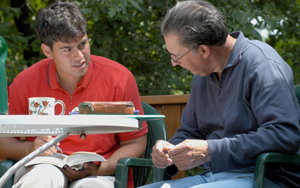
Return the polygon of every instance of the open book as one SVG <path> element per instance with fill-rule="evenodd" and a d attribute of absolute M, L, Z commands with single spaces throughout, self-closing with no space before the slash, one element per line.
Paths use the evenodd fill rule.
<path fill-rule="evenodd" d="M 50 156 L 39 156 L 33 159 L 27 163 L 26 162 L 25 167 L 32 165 L 45 163 L 47 164 L 51 164 L 61 168 L 65 165 L 69 166 L 73 169 L 80 170 L 83 168 L 83 164 L 86 162 L 99 161 L 106 161 L 106 159 L 102 156 L 92 152 L 86 152 L 82 151 L 80 152 L 76 152 L 70 155 L 69 156 L 64 154 L 58 153 L 57 152 Z"/>

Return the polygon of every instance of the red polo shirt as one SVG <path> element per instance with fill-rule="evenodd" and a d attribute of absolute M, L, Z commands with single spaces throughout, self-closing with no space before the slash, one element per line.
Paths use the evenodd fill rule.
<path fill-rule="evenodd" d="M 132 101 L 136 109 L 140 111 L 140 114 L 143 114 L 141 103 L 137 86 L 134 78 L 131 72 L 125 67 L 118 63 L 103 57 L 92 55 L 87 73 L 78 85 L 72 96 L 69 95 L 60 85 L 56 76 L 56 69 L 55 64 L 52 59 L 44 59 L 33 65 L 19 74 L 14 80 L 10 87 L 9 103 L 9 114 L 28 114 L 28 97 L 53 97 L 62 100 L 66 105 L 66 115 L 76 107 L 83 101 Z M 78 151 L 86 151 L 95 152 L 102 155 L 106 158 L 108 158 L 120 147 L 119 142 L 135 139 L 147 133 L 148 129 L 145 121 L 142 130 L 138 131 L 123 133 L 89 135 L 83 140 L 77 135 L 68 136 L 67 138 L 60 142 L 60 146 L 64 153 L 69 154 Z M 54 113 L 58 115 L 61 111 L 61 105 L 56 105 Z M 132 176 L 130 176 L 130 187 L 133 185 Z M 28 137 L 27 141 L 32 141 L 36 138 Z"/>

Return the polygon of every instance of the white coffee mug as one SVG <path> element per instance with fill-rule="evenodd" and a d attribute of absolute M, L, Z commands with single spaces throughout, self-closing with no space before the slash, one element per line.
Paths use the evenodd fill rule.
<path fill-rule="evenodd" d="M 56 104 L 60 104 L 62 107 L 62 111 L 60 114 L 60 115 L 64 115 L 65 111 L 65 107 L 66 109 L 64 102 L 60 100 L 56 100 L 55 98 L 49 97 L 32 97 L 28 99 L 29 101 L 29 115 L 55 115 L 55 106 Z"/>

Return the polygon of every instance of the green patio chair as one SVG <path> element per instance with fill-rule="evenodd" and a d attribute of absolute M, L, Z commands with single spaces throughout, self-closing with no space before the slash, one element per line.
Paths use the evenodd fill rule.
<path fill-rule="evenodd" d="M 4 160 L 6 161 L 2 161 L 0 164 L 0 172 L 1 176 L 0 177 L 2 177 L 7 170 L 13 166 L 16 162 L 17 161 L 8 160 Z M 6 182 L 2 188 L 11 188 L 13 184 L 14 180 L 14 175 L 12 175 Z"/>
<path fill-rule="evenodd" d="M 134 186 L 137 187 L 143 185 L 147 182 L 156 182 L 170 179 L 170 177 L 166 175 L 164 169 L 159 169 L 154 166 L 152 162 L 151 156 L 152 148 L 155 144 L 157 140 L 167 140 L 167 132 L 165 123 L 163 119 L 159 119 L 161 120 L 148 121 L 148 129 L 149 131 L 147 135 L 147 145 L 144 156 L 143 158 L 123 158 L 118 160 L 116 171 L 116 176 L 115 188 L 123 188 L 127 187 L 128 169 L 133 169 L 134 182 Z M 147 104 L 142 102 L 143 110 L 146 115 L 159 115 L 158 111 L 151 106 Z M 152 174 L 149 176 L 151 170 Z M 152 177 L 149 180 L 148 177 Z"/>
<path fill-rule="evenodd" d="M 0 37 L 0 115 L 7 114 L 8 114 L 8 102 L 7 89 L 6 70 L 5 66 L 8 50 L 7 44 L 5 40 L 1 35 Z"/>
<path fill-rule="evenodd" d="M 263 153 L 258 156 L 256 160 L 254 177 L 253 188 L 263 188 L 263 184 L 265 173 L 265 167 L 266 163 L 278 163 L 276 162 L 283 163 L 300 163 L 300 154 L 287 154 L 272 152 L 266 152 L 268 153 Z M 300 105 L 300 85 L 296 86 L 295 87 L 296 97 L 297 97 L 299 105 Z"/>
<path fill-rule="evenodd" d="M 8 114 L 8 102 L 7 89 L 6 70 L 5 65 L 8 52 L 8 49 L 7 44 L 5 40 L 1 35 L 0 38 L 0 115 L 4 115 Z M 12 161 L 2 161 L 0 167 L 0 172 L 1 176 L 12 166 L 14 162 Z M 11 188 L 11 186 L 13 182 L 13 177 L 11 177 L 3 187 L 4 188 Z"/>

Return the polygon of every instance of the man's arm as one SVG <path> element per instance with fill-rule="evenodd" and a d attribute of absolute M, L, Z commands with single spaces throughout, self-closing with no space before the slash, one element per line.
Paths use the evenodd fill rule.
<path fill-rule="evenodd" d="M 0 137 L 0 159 L 5 160 L 16 160 L 16 161 L 20 160 L 43 145 L 53 139 L 51 136 L 38 136 L 33 142 L 29 142 L 25 141 L 23 142 L 18 140 L 18 139 L 10 137 Z M 58 151 L 57 150 L 53 145 L 52 147 L 40 155 L 45 156 L 49 156 Z"/>
<path fill-rule="evenodd" d="M 153 147 L 152 153 L 151 153 L 153 164 L 158 168 L 165 168 L 171 165 L 172 165 L 173 161 L 172 160 L 168 154 L 168 152 L 175 146 L 164 140 L 158 140 Z"/>
<path fill-rule="evenodd" d="M 144 135 L 140 137 L 132 140 L 126 141 L 121 141 L 120 144 L 120 148 L 106 161 L 101 163 L 100 167 L 96 175 L 114 175 L 116 171 L 116 168 L 117 162 L 120 158 L 129 157 L 133 157 L 138 158 L 143 156 L 147 143 L 147 137 L 148 136 Z"/>
<path fill-rule="evenodd" d="M 181 143 L 177 145 L 168 152 L 168 154 L 172 160 L 173 163 L 177 166 L 178 170 L 187 170 L 201 165 L 205 163 L 206 162 L 210 161 L 209 151 L 208 146 L 208 144 L 206 140 L 194 139 L 187 139 Z"/>
<path fill-rule="evenodd" d="M 28 142 L 20 142 L 17 138 L 7 137 L 3 137 L 1 138 L 0 139 L 0 148 L 1 152 L 0 153 L 0 158 L 4 160 L 19 160 L 21 159 L 30 153 L 30 147 Z M 21 103 L 21 98 L 19 88 L 15 86 L 17 84 L 13 83 L 12 83 L 10 87 L 10 91 L 9 100 L 10 104 L 9 105 L 9 113 L 10 115 L 15 114 L 26 114 L 25 109 L 24 111 L 25 106 L 23 104 L 25 103 Z M 15 78 L 16 82 L 18 82 L 18 78 L 19 77 Z"/>
<path fill-rule="evenodd" d="M 205 139 L 207 134 L 208 133 L 202 132 L 199 129 L 199 128 L 196 111 L 198 103 L 195 97 L 198 94 L 195 94 L 195 86 L 192 86 L 191 93 L 188 101 L 186 107 L 185 107 L 181 117 L 181 125 L 173 136 L 173 137 L 168 141 L 174 145 L 176 145 L 182 142 L 187 139 Z M 195 76 L 193 79 L 193 85 L 196 85 L 195 80 Z"/>
<path fill-rule="evenodd" d="M 25 156 L 30 153 L 29 148 L 29 143 L 27 142 L 21 142 L 15 138 L 9 137 L 0 137 L 0 158 L 3 160 L 19 160 L 23 158 Z"/>
<path fill-rule="evenodd" d="M 148 136 L 144 135 L 140 137 L 129 141 L 121 141 L 120 144 L 120 148 L 116 151 L 115 151 L 113 155 L 106 160 L 108 161 L 101 162 L 99 166 L 97 166 L 93 163 L 85 163 L 84 165 L 84 169 L 79 171 L 74 170 L 67 166 L 60 170 L 67 176 L 68 181 L 72 181 L 83 178 L 90 175 L 100 176 L 113 175 L 115 174 L 116 170 L 117 161 L 121 158 L 128 157 L 134 157 L 139 158 L 140 156 L 141 158 L 144 153 L 146 147 L 147 141 L 147 137 Z"/>
<path fill-rule="evenodd" d="M 54 138 L 50 136 L 42 136 L 36 138 L 34 142 L 28 142 L 26 141 L 22 142 L 17 139 L 19 138 L 7 137 L 0 137 L 0 158 L 3 160 L 20 160 L 47 142 Z M 28 97 L 24 94 L 23 90 L 24 84 L 22 84 L 22 79 L 23 81 L 22 75 L 18 75 L 14 80 L 10 87 L 9 104 L 9 113 L 10 115 L 14 114 L 18 114 L 22 115 L 24 114 L 28 114 Z M 45 151 L 42 155 L 50 155 L 58 150 L 53 146 L 49 150 Z"/>
<path fill-rule="evenodd" d="M 244 85 L 246 98 L 248 102 L 244 102 L 245 106 L 248 106 L 249 112 L 256 118 L 248 121 L 250 125 L 244 124 L 239 126 L 250 126 L 251 121 L 255 121 L 260 126 L 255 130 L 245 133 L 237 134 L 231 138 L 225 138 L 212 140 L 208 140 L 212 171 L 213 173 L 217 173 L 223 171 L 254 166 L 256 157 L 263 152 L 270 152 L 295 153 L 299 150 L 300 134 L 299 120 L 298 118 L 299 106 L 294 102 L 295 94 L 292 74 L 289 67 L 270 60 L 262 60 L 254 65 L 249 73 Z"/>

